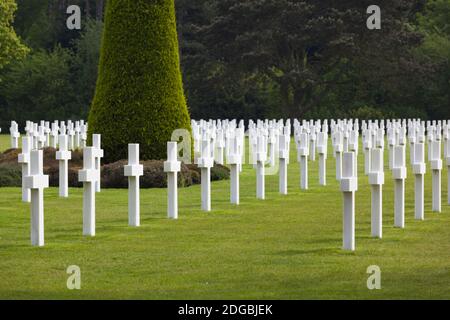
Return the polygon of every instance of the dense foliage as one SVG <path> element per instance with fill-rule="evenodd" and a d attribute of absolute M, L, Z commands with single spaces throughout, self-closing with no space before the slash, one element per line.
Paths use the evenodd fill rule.
<path fill-rule="evenodd" d="M 382 29 L 370 31 L 366 27 L 368 1 L 260 0 L 175 0 L 176 6 L 182 72 L 189 109 L 194 118 L 251 118 L 296 116 L 329 118 L 353 116 L 363 118 L 402 117 L 420 117 L 428 119 L 450 118 L 450 0 L 381 0 L 377 2 L 382 11 Z M 21 121 L 57 118 L 85 118 L 94 93 L 102 28 L 103 0 L 71 0 L 69 4 L 79 4 L 83 10 L 82 31 L 69 31 L 65 26 L 67 0 L 17 0 L 17 9 L 13 25 L 16 33 L 32 51 L 25 60 L 12 62 L 0 71 L 0 125 L 4 130 L 11 118 Z M 52 61 L 62 66 L 61 70 L 51 68 L 42 75 L 44 65 Z M 54 87 L 65 88 L 64 94 L 49 90 Z M 36 88 L 46 88 L 42 93 Z"/>
<path fill-rule="evenodd" d="M 140 143 L 141 159 L 165 159 L 167 154 L 167 143 L 171 138 L 174 129 L 190 129 L 190 119 L 184 95 L 179 62 L 177 33 L 175 19 L 175 9 L 173 0 L 162 0 L 151 2 L 144 0 L 109 0 L 106 7 L 105 22 L 96 91 L 89 115 L 89 133 L 101 133 L 106 162 L 127 158 L 128 143 Z"/>
<path fill-rule="evenodd" d="M 15 59 L 25 56 L 28 50 L 20 41 L 13 28 L 11 24 L 13 20 L 15 9 L 16 11 L 17 6 L 14 0 L 1 0 L 0 3 L 0 70 L 6 65 Z"/>
<path fill-rule="evenodd" d="M 96 19 L 94 6 L 90 15 L 83 20 L 82 30 L 67 30 L 65 22 L 67 5 L 58 0 L 43 0 L 37 1 L 17 0 L 18 8 L 14 21 L 15 30 L 31 51 L 24 59 L 13 61 L 0 72 L 0 125 L 4 133 L 9 126 L 10 120 L 17 120 L 22 126 L 26 120 L 37 121 L 41 120 L 70 119 L 86 119 L 95 87 L 101 34 L 103 26 L 101 18 Z M 72 0 L 72 4 L 85 3 L 80 0 Z"/>

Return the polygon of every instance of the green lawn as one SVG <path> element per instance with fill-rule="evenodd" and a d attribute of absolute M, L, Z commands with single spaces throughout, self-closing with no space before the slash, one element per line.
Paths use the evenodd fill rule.
<path fill-rule="evenodd" d="M 406 210 L 406 229 L 402 230 L 393 227 L 393 182 L 388 171 L 384 188 L 384 237 L 381 241 L 370 237 L 370 187 L 363 173 L 363 158 L 361 152 L 359 159 L 360 176 L 359 189 L 356 195 L 356 251 L 352 253 L 341 251 L 342 202 L 338 184 L 334 178 L 334 158 L 330 155 L 328 161 L 328 187 L 318 187 L 318 162 L 310 162 L 310 190 L 299 191 L 299 168 L 296 162 L 294 142 L 292 146 L 292 156 L 289 168 L 289 196 L 278 195 L 278 176 L 266 177 L 266 201 L 255 200 L 255 172 L 247 165 L 241 175 L 241 206 L 229 205 L 229 181 L 212 183 L 212 213 L 205 213 L 200 210 L 200 186 L 181 189 L 179 193 L 179 221 L 166 220 L 166 189 L 141 190 L 141 228 L 127 227 L 127 192 L 123 190 L 103 190 L 97 197 L 97 236 L 93 238 L 82 237 L 82 190 L 71 189 L 69 199 L 59 199 L 55 188 L 45 189 L 45 248 L 31 247 L 29 236 L 30 221 L 28 204 L 21 203 L 20 188 L 0 188 L 0 299 L 60 299 L 270 299 L 382 299 L 401 298 L 412 299 L 427 298 L 450 299 L 450 208 L 447 204 L 447 168 L 443 172 L 443 213 L 431 213 L 431 174 L 426 175 L 426 221 L 414 221 L 413 188 L 414 184 L 410 169 L 407 181 Z M 382 290 L 368 290 L 366 269 L 369 265 L 378 265 L 382 272 Z M 81 269 L 81 290 L 68 290 L 66 268 L 71 265 L 78 265 Z M 7 145 L 5 136 L 0 136 L 1 146 Z"/>

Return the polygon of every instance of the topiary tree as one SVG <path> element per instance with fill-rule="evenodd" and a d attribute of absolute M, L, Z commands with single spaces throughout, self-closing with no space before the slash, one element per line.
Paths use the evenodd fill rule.
<path fill-rule="evenodd" d="M 190 130 L 190 119 L 184 95 L 179 62 L 174 0 L 109 0 L 106 6 L 105 19 L 96 90 L 89 114 L 89 137 L 94 133 L 102 133 L 102 146 L 105 151 L 105 161 L 110 162 L 127 158 L 127 143 L 141 143 L 141 159 L 166 159 L 166 142 L 170 140 L 173 130 L 184 128 Z"/>

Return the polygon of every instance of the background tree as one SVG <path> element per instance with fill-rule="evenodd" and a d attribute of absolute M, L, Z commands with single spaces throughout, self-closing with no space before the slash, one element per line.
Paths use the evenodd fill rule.
<path fill-rule="evenodd" d="M 140 143 L 142 159 L 162 159 L 166 157 L 166 145 L 175 129 L 190 129 L 190 119 L 184 95 L 180 70 L 174 1 L 170 0 L 149 1 L 143 0 L 111 0 L 106 4 L 105 21 L 96 91 L 89 115 L 89 133 L 101 133 L 106 161 L 112 161 L 127 158 L 127 144 L 131 142 Z"/>
<path fill-rule="evenodd" d="M 0 3 L 0 70 L 2 68 L 13 60 L 23 58 L 27 54 L 28 50 L 20 41 L 19 37 L 16 34 L 11 24 L 12 24 L 14 17 L 14 13 L 17 8 L 17 6 L 14 0 L 2 0 Z"/>
<path fill-rule="evenodd" d="M 203 40 L 203 44 L 209 48 L 208 52 L 217 63 L 219 68 L 228 69 L 230 73 L 238 73 L 253 83 L 255 77 L 266 77 L 275 84 L 280 98 L 283 116 L 300 117 L 319 106 L 322 100 L 341 86 L 351 82 L 350 75 L 356 68 L 375 73 L 381 68 L 390 71 L 389 77 L 403 67 L 397 65 L 400 60 L 410 61 L 409 49 L 420 44 L 420 36 L 408 28 L 407 24 L 418 7 L 418 1 L 383 1 L 379 4 L 383 9 L 382 29 L 378 31 L 369 31 L 366 27 L 368 1 L 347 1 L 343 2 L 327 1 L 260 0 L 241 1 L 225 0 L 216 5 L 218 17 L 199 29 L 199 35 Z"/>
<path fill-rule="evenodd" d="M 448 30 L 450 0 L 379 1 L 382 17 L 382 30 L 370 31 L 366 27 L 368 1 L 288 1 L 288 6 L 280 6 L 278 1 L 199 0 L 193 1 L 175 0 L 178 25 L 179 51 L 186 95 L 192 116 L 196 118 L 278 118 L 302 114 L 306 118 L 332 118 L 355 117 L 365 118 L 418 117 L 425 119 L 450 118 L 450 75 L 448 43 L 450 38 Z M 7 128 L 10 120 L 58 117 L 86 118 L 95 89 L 101 35 L 104 0 L 18 0 L 13 26 L 18 37 L 32 50 L 26 59 L 12 61 L 0 71 L 0 80 L 8 78 L 0 84 L 0 127 Z M 66 9 L 69 4 L 80 5 L 82 13 L 82 30 L 68 30 L 65 25 Z M 267 63 L 281 64 L 283 73 L 276 69 L 275 78 L 267 70 Z M 44 65 L 56 60 L 64 75 L 51 67 L 44 73 Z M 306 52 L 306 60 L 289 59 L 289 53 Z M 294 107 L 295 90 L 299 91 L 296 99 L 301 102 L 299 109 Z M 300 14 L 295 13 L 296 6 L 308 5 Z M 282 90 L 280 79 L 286 79 L 288 90 Z M 64 94 L 46 89 L 64 87 Z M 49 98 L 43 99 L 36 87 L 40 87 Z M 275 52 L 278 43 L 280 53 Z"/>

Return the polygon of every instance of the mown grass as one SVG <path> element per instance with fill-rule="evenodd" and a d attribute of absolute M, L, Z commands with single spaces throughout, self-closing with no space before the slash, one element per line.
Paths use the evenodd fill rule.
<path fill-rule="evenodd" d="M 241 206 L 229 205 L 229 181 L 212 183 L 212 213 L 205 213 L 200 210 L 200 186 L 179 189 L 179 221 L 166 220 L 166 189 L 141 190 L 142 227 L 132 228 L 127 226 L 127 192 L 123 190 L 103 190 L 97 196 L 97 236 L 93 238 L 82 237 L 82 189 L 71 189 L 69 199 L 59 199 L 55 188 L 45 189 L 45 248 L 30 247 L 29 231 L 30 223 L 29 205 L 21 203 L 20 188 L 0 188 L 0 298 L 7 299 L 253 299 L 450 299 L 450 209 L 447 203 L 447 168 L 443 172 L 443 213 L 431 213 L 431 175 L 426 176 L 426 221 L 414 221 L 414 182 L 410 170 L 406 184 L 406 229 L 393 228 L 393 182 L 387 169 L 384 190 L 383 240 L 370 237 L 370 187 L 363 173 L 363 156 L 359 157 L 360 180 L 356 200 L 356 251 L 352 253 L 341 251 L 342 201 L 338 183 L 334 179 L 334 158 L 330 154 L 328 161 L 328 187 L 318 186 L 318 162 L 309 162 L 310 189 L 306 191 L 299 190 L 299 171 L 293 143 L 289 171 L 289 196 L 278 195 L 278 176 L 266 177 L 266 201 L 255 200 L 255 172 L 250 166 L 245 166 L 241 178 Z M 368 290 L 366 269 L 369 265 L 378 265 L 382 272 L 382 290 Z M 81 290 L 68 290 L 66 268 L 71 265 L 78 265 L 81 269 Z M 0 142 L 4 147 L 6 137 L 1 135 Z"/>

